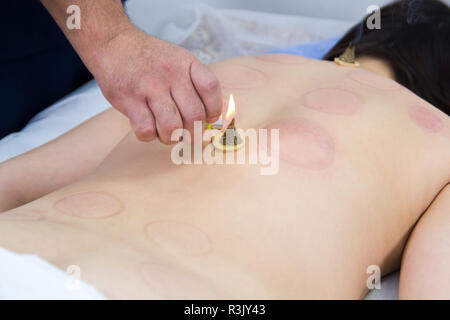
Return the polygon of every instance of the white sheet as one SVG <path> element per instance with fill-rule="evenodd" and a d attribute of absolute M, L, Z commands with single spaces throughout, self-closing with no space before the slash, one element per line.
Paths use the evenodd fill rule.
<path fill-rule="evenodd" d="M 181 45 L 197 55 L 202 62 L 209 63 L 237 56 L 244 56 L 258 54 L 279 48 L 303 43 L 332 38 L 341 35 L 351 27 L 351 22 L 338 20 L 274 14 L 236 10 L 217 10 L 207 6 L 187 6 L 179 8 L 177 12 L 167 18 L 166 26 L 160 32 L 160 37 Z M 177 17 L 183 17 L 182 22 Z"/>
<path fill-rule="evenodd" d="M 0 300 L 11 299 L 17 299 L 21 300 L 32 299 L 57 299 L 70 300 L 87 299 L 102 300 L 106 299 L 101 293 L 92 286 L 80 281 L 82 274 L 78 272 L 76 268 L 70 270 L 70 274 L 64 272 L 34 255 L 20 254 L 13 253 L 4 249 L 0 248 L 0 279 Z"/>
<path fill-rule="evenodd" d="M 205 63 L 238 55 L 258 54 L 271 49 L 334 36 L 345 31 L 352 23 L 343 21 L 278 15 L 237 10 L 217 10 L 203 6 L 190 6 L 181 8 L 160 27 L 159 34 L 164 38 L 180 44 L 193 51 Z M 41 145 L 53 139 L 109 107 L 109 103 L 104 98 L 95 82 L 92 81 L 56 103 L 36 116 L 21 132 L 11 134 L 0 141 L 0 162 L 4 161 Z M 15 280 L 24 287 L 20 290 L 28 292 L 28 298 L 51 297 L 51 292 L 41 292 L 33 290 L 43 281 L 54 281 L 52 273 L 59 277 L 53 268 L 41 273 L 39 277 L 24 282 L 20 280 L 28 263 L 31 269 L 37 262 L 38 258 L 20 260 L 24 268 L 15 268 L 16 260 L 12 254 L 7 255 L 3 252 L 2 267 L 10 266 L 8 270 L 11 281 L 8 285 L 13 285 Z M 383 280 L 381 290 L 375 290 L 370 293 L 367 298 L 372 299 L 395 299 L 397 295 L 397 278 L 395 275 Z"/>

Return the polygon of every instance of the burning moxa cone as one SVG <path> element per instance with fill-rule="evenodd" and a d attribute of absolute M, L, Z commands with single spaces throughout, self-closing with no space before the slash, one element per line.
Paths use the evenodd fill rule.
<path fill-rule="evenodd" d="M 335 58 L 334 61 L 337 65 L 347 67 L 357 68 L 361 65 L 356 61 L 355 56 L 355 47 L 354 45 L 350 45 L 340 56 Z"/>
<path fill-rule="evenodd" d="M 212 143 L 216 150 L 226 151 L 235 151 L 243 147 L 245 143 L 245 139 L 240 135 L 235 126 L 235 120 L 234 116 L 236 107 L 233 95 L 231 93 L 229 100 L 227 111 L 224 119 L 224 123 L 228 123 L 229 119 L 232 119 L 230 123 L 224 132 L 220 132 L 212 138 Z"/>
<path fill-rule="evenodd" d="M 225 151 L 226 152 L 231 151 L 235 151 L 241 148 L 245 145 L 245 139 L 240 135 L 235 126 L 235 120 L 233 119 L 227 129 L 223 132 L 218 133 L 217 135 L 213 137 L 212 143 L 217 150 Z"/>

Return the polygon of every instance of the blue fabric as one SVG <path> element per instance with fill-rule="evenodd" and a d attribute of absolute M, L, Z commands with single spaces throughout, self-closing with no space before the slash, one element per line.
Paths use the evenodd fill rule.
<path fill-rule="evenodd" d="M 281 53 L 297 55 L 315 59 L 322 59 L 325 54 L 341 39 L 337 37 L 335 38 L 302 44 L 286 48 L 277 49 L 269 52 L 270 53 Z"/>

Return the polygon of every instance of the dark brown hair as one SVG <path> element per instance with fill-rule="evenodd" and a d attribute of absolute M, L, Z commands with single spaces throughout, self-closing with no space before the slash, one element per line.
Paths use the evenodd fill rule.
<path fill-rule="evenodd" d="M 387 62 L 393 70 L 396 81 L 403 85 L 450 116 L 450 7 L 439 0 L 401 0 L 381 8 L 381 29 L 368 30 L 366 23 L 367 17 L 360 23 L 350 29 L 338 43 L 325 55 L 324 60 L 332 60 L 343 52 L 349 44 L 355 44 L 357 56 L 368 56 L 381 59 Z"/>

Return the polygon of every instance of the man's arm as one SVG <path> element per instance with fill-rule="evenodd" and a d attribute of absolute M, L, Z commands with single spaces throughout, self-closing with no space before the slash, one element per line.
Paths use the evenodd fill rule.
<path fill-rule="evenodd" d="M 58 138 L 38 148 L 0 164 L 0 212 L 15 208 L 60 188 L 92 172 L 103 160 L 106 156 L 131 129 L 126 118 L 113 109 L 109 109 L 82 124 Z"/>
<path fill-rule="evenodd" d="M 102 55 L 102 50 L 107 44 L 111 40 L 126 30 L 134 28 L 127 16 L 120 0 L 74 0 L 69 2 L 64 0 L 41 0 L 41 2 L 49 12 L 72 45 L 83 60 L 85 64 L 92 64 L 96 60 L 102 59 L 94 55 Z M 79 6 L 81 15 L 80 20 L 81 24 L 79 29 L 70 30 L 66 23 L 69 16 L 67 9 L 71 5 Z M 88 69 L 95 68 L 91 65 L 87 65 Z"/>
<path fill-rule="evenodd" d="M 137 137 L 144 141 L 150 141 L 157 137 L 164 143 L 169 144 L 172 131 L 184 127 L 192 132 L 194 121 L 216 122 L 222 111 L 222 95 L 220 85 L 214 74 L 187 50 L 146 34 L 137 28 L 129 21 L 119 0 L 72 0 L 69 5 L 76 5 L 80 8 L 81 18 L 81 29 L 69 30 L 66 25 L 68 2 L 63 0 L 41 0 L 65 34 L 87 67 L 95 77 L 104 95 L 114 107 L 128 117 Z"/>
<path fill-rule="evenodd" d="M 408 241 L 403 257 L 402 261 L 399 291 L 399 298 L 404 299 L 450 299 L 450 184 L 448 184 L 440 193 L 416 225 Z"/>

